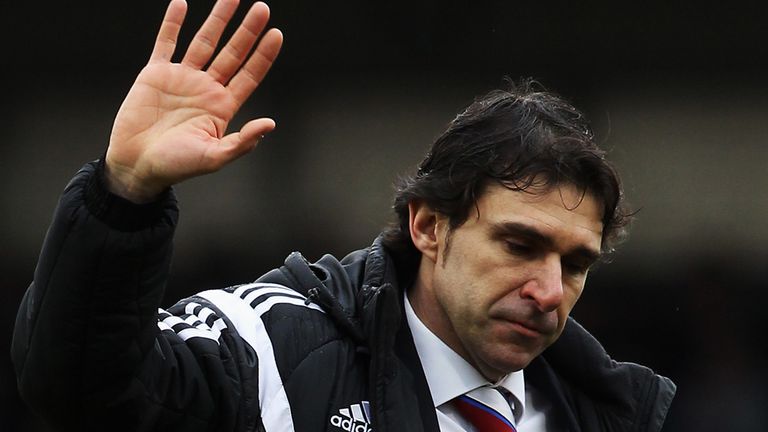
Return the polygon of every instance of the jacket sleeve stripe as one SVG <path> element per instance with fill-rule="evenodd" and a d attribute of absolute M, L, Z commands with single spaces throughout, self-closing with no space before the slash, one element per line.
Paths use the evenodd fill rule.
<path fill-rule="evenodd" d="M 184 341 L 197 337 L 213 340 L 218 344 L 222 329 L 227 327 L 223 319 L 216 316 L 214 311 L 197 303 L 191 302 L 184 307 L 187 314 L 180 316 L 175 316 L 162 309 L 158 309 L 158 328 L 161 330 L 170 330 L 174 332 Z"/>
<path fill-rule="evenodd" d="M 233 293 L 223 290 L 214 290 L 202 292 L 199 296 L 209 301 L 225 314 L 243 340 L 253 348 L 259 358 L 259 401 L 263 424 L 267 432 L 289 432 L 294 430 L 290 407 L 275 360 L 271 341 L 261 317 L 275 305 L 288 304 L 324 312 L 317 304 L 304 304 L 304 298 L 292 290 L 278 285 L 254 283 L 237 288 Z M 261 296 L 269 297 L 254 307 L 249 303 Z"/>
<path fill-rule="evenodd" d="M 180 338 L 185 341 L 191 338 L 196 337 L 204 338 L 212 340 L 218 342 L 219 334 L 210 331 L 206 331 L 196 328 L 189 328 L 182 330 L 177 333 Z"/>
<path fill-rule="evenodd" d="M 279 293 L 291 296 L 302 296 L 294 290 L 281 285 L 266 283 L 249 283 L 251 284 L 240 285 L 233 293 L 243 299 L 253 294 L 249 302 L 262 293 Z"/>
<path fill-rule="evenodd" d="M 185 307 L 185 312 L 188 314 L 197 316 L 200 321 L 205 322 L 209 327 L 212 323 L 214 321 L 208 322 L 209 317 L 214 316 L 215 321 L 215 315 L 214 311 L 195 302 L 189 302 Z"/>

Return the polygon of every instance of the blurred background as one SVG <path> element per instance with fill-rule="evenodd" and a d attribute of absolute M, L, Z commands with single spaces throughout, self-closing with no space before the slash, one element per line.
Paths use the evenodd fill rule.
<path fill-rule="evenodd" d="M 397 175 L 411 172 L 434 137 L 475 96 L 504 84 L 503 78 L 533 77 L 573 102 L 591 117 L 597 136 L 621 170 L 630 202 L 639 211 L 630 238 L 610 263 L 595 270 L 573 315 L 597 336 L 615 359 L 644 363 L 679 385 L 665 431 L 768 431 L 766 350 L 768 255 L 768 67 L 768 32 L 763 11 L 733 1 L 712 6 L 699 2 L 517 2 L 511 1 L 327 2 L 272 0 L 273 23 L 287 36 L 283 52 L 269 77 L 234 121 L 235 128 L 251 117 L 270 115 L 279 126 L 256 151 L 219 173 L 179 185 L 182 212 L 166 305 L 197 291 L 253 280 L 296 249 L 313 261 L 326 252 L 340 256 L 367 245 L 389 220 L 392 183 Z M 32 277 L 37 255 L 59 194 L 76 169 L 104 152 L 114 114 L 149 54 L 166 1 L 131 2 L 12 2 L 1 15 L 3 88 L 0 171 L 0 431 L 48 431 L 19 401 L 8 353 L 17 306 Z M 182 41 L 188 41 L 212 4 L 212 0 L 189 0 L 190 10 Z"/>

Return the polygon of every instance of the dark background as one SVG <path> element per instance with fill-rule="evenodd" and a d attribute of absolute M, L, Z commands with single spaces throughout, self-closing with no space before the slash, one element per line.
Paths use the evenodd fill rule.
<path fill-rule="evenodd" d="M 286 33 L 285 48 L 271 75 L 243 109 L 234 126 L 253 116 L 271 115 L 279 128 L 252 154 L 215 175 L 189 181 L 177 187 L 182 209 L 173 272 L 165 304 L 200 290 L 252 280 L 297 249 L 313 260 L 328 251 L 338 256 L 367 245 L 388 220 L 393 178 L 412 169 L 433 138 L 476 95 L 503 84 L 503 77 L 532 76 L 580 106 L 593 121 L 597 135 L 623 173 L 628 198 L 639 211 L 630 239 L 615 256 L 613 263 L 594 271 L 574 315 L 601 340 L 615 359 L 645 363 L 680 385 L 665 431 L 768 431 L 766 358 L 768 225 L 768 85 L 765 81 L 768 33 L 763 10 L 737 2 L 680 4 L 667 2 L 437 2 L 306 2 L 274 0 L 272 22 Z M 8 353 L 16 308 L 33 274 L 37 254 L 59 192 L 79 166 L 103 153 L 115 111 L 149 55 L 166 2 L 87 2 L 12 2 L 0 18 L 3 75 L 0 216 L 0 353 Z M 0 431 L 47 431 L 20 403 L 8 354 L 0 354 Z M 184 40 L 188 40 L 213 3 L 208 0 L 191 0 Z"/>

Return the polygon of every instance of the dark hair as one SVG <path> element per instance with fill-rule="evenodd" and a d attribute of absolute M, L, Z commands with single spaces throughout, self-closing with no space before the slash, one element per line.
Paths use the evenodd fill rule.
<path fill-rule="evenodd" d="M 434 143 L 414 175 L 401 178 L 396 185 L 394 208 L 398 221 L 384 232 L 383 244 L 392 250 L 418 255 L 409 233 L 409 201 L 422 201 L 434 210 L 448 217 L 450 230 L 458 228 L 467 220 L 470 211 L 489 183 L 495 181 L 512 190 L 525 191 L 532 186 L 537 187 L 535 193 L 565 184 L 572 184 L 581 190 L 582 194 L 590 193 L 603 204 L 603 229 L 602 248 L 605 256 L 624 237 L 630 216 L 625 206 L 619 177 L 615 169 L 605 158 L 605 152 L 595 144 L 593 132 L 583 114 L 562 98 L 541 88 L 535 81 L 529 79 L 516 86 L 513 82 L 508 90 L 495 90 L 476 100 L 454 119 Z"/>

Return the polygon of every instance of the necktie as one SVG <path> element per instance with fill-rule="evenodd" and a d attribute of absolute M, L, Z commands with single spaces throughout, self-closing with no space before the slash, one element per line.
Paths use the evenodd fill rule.
<path fill-rule="evenodd" d="M 471 391 L 454 399 L 454 405 L 464 418 L 468 420 L 475 427 L 478 432 L 516 432 L 511 408 L 507 400 L 498 390 L 488 387 L 482 387 Z"/>

